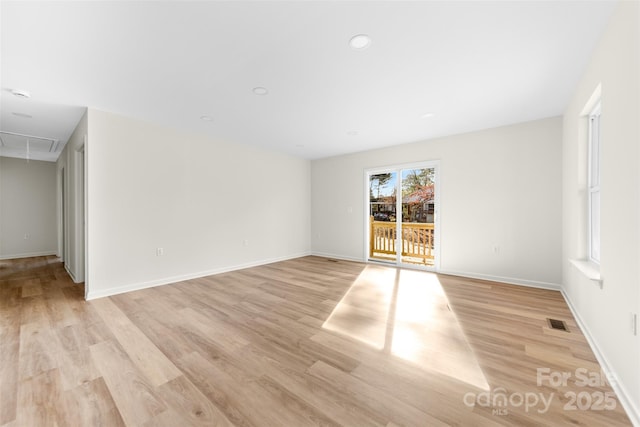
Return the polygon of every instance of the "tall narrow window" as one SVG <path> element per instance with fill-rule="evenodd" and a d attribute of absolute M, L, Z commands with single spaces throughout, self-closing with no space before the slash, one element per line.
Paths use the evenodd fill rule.
<path fill-rule="evenodd" d="M 601 244 L 600 233 L 600 203 L 601 199 L 600 186 L 600 173 L 601 125 L 601 105 L 599 102 L 589 115 L 589 161 L 588 184 L 588 198 L 589 228 L 588 232 L 589 260 L 598 264 L 600 263 L 600 248 Z"/>

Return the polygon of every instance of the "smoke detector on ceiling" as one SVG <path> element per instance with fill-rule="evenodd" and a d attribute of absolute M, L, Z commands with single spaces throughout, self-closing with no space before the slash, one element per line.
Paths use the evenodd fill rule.
<path fill-rule="evenodd" d="M 352 37 L 349 42 L 350 46 L 355 50 L 362 50 L 368 48 L 371 43 L 371 39 L 368 35 L 364 34 L 359 34 Z"/>
<path fill-rule="evenodd" d="M 268 94 L 268 89 L 267 89 L 263 87 L 256 87 L 254 88 L 253 89 L 253 93 L 260 96 L 263 96 Z"/>

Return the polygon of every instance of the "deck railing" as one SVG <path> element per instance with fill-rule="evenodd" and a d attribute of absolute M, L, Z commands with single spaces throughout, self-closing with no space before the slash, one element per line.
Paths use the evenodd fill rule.
<path fill-rule="evenodd" d="M 404 262 L 428 265 L 433 264 L 434 234 L 434 223 L 402 223 L 401 254 Z M 396 234 L 396 222 L 376 221 L 371 216 L 370 221 L 370 233 L 369 258 L 385 259 L 389 260 L 396 255 L 396 247 L 397 243 Z"/>

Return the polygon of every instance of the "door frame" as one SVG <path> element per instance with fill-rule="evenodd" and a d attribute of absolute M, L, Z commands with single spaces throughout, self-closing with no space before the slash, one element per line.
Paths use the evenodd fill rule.
<path fill-rule="evenodd" d="M 67 221 L 68 211 L 67 200 L 68 196 L 66 187 L 67 183 L 66 165 L 58 170 L 59 195 L 58 226 L 58 253 L 61 260 L 65 266 L 68 262 L 68 244 L 67 233 L 68 225 Z"/>
<path fill-rule="evenodd" d="M 441 228 L 440 216 L 441 184 L 440 160 L 428 160 L 425 161 L 397 164 L 382 167 L 368 168 L 364 169 L 364 211 L 365 215 L 364 228 L 364 254 L 363 259 L 368 263 L 378 263 L 386 265 L 393 265 L 397 267 L 417 269 L 431 271 L 440 271 L 440 264 Z M 435 191 L 434 206 L 434 263 L 433 267 L 414 264 L 402 263 L 402 256 L 396 254 L 396 263 L 391 263 L 369 259 L 370 230 L 369 217 L 370 219 L 369 176 L 381 173 L 393 172 L 397 172 L 397 181 L 396 185 L 401 195 L 402 170 L 407 169 L 419 169 L 435 169 L 434 186 Z M 397 197 L 396 202 L 396 236 L 401 236 L 402 197 Z M 400 221 L 398 221 L 398 213 L 400 216 Z M 402 247 L 396 244 L 396 248 Z"/>
<path fill-rule="evenodd" d="M 86 219 L 85 214 L 86 183 L 85 170 L 85 156 L 86 134 L 85 136 L 82 145 L 77 148 L 74 153 L 75 175 L 75 210 L 74 215 L 75 221 L 74 225 L 75 243 L 75 263 L 74 261 L 75 278 L 77 282 L 85 282 L 86 265 L 85 260 L 86 247 L 85 242 L 85 235 L 86 231 L 85 226 Z"/>

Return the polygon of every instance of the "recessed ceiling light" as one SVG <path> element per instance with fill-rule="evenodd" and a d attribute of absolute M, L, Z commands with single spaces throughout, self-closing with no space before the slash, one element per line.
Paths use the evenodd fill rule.
<path fill-rule="evenodd" d="M 31 96 L 29 92 L 22 90 L 14 89 L 10 92 L 15 96 L 23 98 L 30 98 L 30 96 Z"/>
<path fill-rule="evenodd" d="M 436 113 L 431 112 L 428 112 L 424 114 L 420 117 L 425 118 L 430 118 L 436 115 L 434 114 Z"/>
<path fill-rule="evenodd" d="M 210 116 L 204 115 L 199 118 L 204 121 L 209 122 L 213 121 L 213 118 Z"/>
<path fill-rule="evenodd" d="M 11 114 L 17 117 L 26 118 L 30 119 L 32 116 L 28 114 L 25 113 L 13 112 Z"/>
<path fill-rule="evenodd" d="M 347 135 L 352 136 L 357 136 L 358 134 L 358 132 L 356 131 L 349 131 L 348 130 Z"/>
<path fill-rule="evenodd" d="M 368 35 L 364 34 L 359 34 L 354 36 L 350 39 L 349 43 L 352 48 L 356 50 L 361 50 L 365 49 L 370 46 L 371 42 L 371 38 Z"/>
<path fill-rule="evenodd" d="M 253 93 L 257 95 L 263 96 L 268 94 L 268 90 L 266 88 L 262 87 L 256 87 L 254 88 L 253 89 Z"/>

